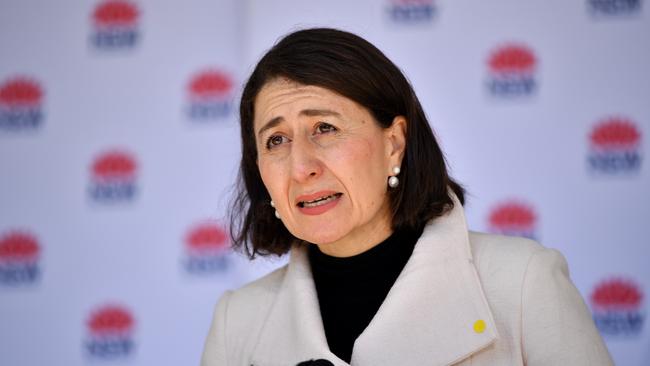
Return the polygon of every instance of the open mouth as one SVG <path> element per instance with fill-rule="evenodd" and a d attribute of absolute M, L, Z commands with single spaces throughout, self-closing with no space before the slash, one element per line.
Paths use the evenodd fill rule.
<path fill-rule="evenodd" d="M 307 208 L 320 206 L 328 203 L 342 196 L 342 193 L 334 193 L 334 194 L 326 196 L 321 197 L 311 201 L 300 201 L 297 205 L 302 208 Z"/>

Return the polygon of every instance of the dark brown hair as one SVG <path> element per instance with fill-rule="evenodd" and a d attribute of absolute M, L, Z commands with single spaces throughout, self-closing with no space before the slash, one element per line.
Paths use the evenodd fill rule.
<path fill-rule="evenodd" d="M 335 29 L 315 28 L 297 31 L 288 35 L 281 40 L 262 57 L 245 85 L 240 102 L 241 137 L 243 146 L 237 193 L 231 208 L 230 230 L 233 248 L 244 250 L 249 257 L 272 254 L 281 255 L 287 252 L 293 244 L 302 242 L 288 231 L 281 221 L 275 218 L 273 209 L 270 205 L 270 196 L 263 183 L 257 165 L 257 154 L 254 130 L 254 103 L 259 92 L 266 83 L 277 78 L 285 78 L 301 84 L 319 86 L 333 91 L 352 100 L 368 109 L 382 128 L 389 128 L 396 116 L 404 116 L 407 122 L 405 151 L 399 176 L 400 183 L 397 188 L 389 190 L 393 229 L 417 229 L 431 219 L 442 215 L 454 206 L 448 191 L 449 187 L 463 204 L 464 200 L 464 189 L 449 177 L 444 157 L 430 127 L 420 103 L 405 76 L 380 50 L 359 36 Z"/>

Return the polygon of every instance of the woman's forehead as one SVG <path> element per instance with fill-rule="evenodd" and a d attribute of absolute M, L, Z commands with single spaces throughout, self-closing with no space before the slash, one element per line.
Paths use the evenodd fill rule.
<path fill-rule="evenodd" d="M 280 105 L 284 105 L 298 102 L 308 98 L 322 99 L 325 103 L 331 98 L 344 98 L 339 95 L 325 88 L 318 86 L 301 84 L 291 80 L 285 79 L 276 79 L 267 83 L 262 87 L 255 100 L 255 109 L 262 111 L 269 108 L 274 108 Z"/>
<path fill-rule="evenodd" d="M 318 86 L 301 84 L 291 80 L 283 79 L 276 79 L 264 85 L 255 99 L 254 122 L 256 129 L 269 120 L 280 117 L 290 117 L 297 116 L 301 114 L 310 114 L 303 112 L 311 110 L 329 110 L 341 114 L 346 113 L 352 109 L 359 108 L 357 104 L 351 100 L 341 95 L 326 88 Z"/>

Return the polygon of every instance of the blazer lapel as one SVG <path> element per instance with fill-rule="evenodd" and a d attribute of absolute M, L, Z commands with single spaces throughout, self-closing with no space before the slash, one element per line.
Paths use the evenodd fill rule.
<path fill-rule="evenodd" d="M 305 247 L 297 247 L 292 250 L 286 276 L 259 339 L 251 360 L 253 366 L 293 366 L 308 360 L 325 359 L 331 361 L 335 366 L 349 365 L 330 352 L 322 323 L 317 296 Z"/>
<path fill-rule="evenodd" d="M 427 225 L 409 261 L 370 324 L 355 342 L 351 365 L 448 365 L 459 362 L 495 341 L 498 335 L 494 321 L 473 263 L 466 224 L 462 206 L 456 200 L 454 209 L 444 217 L 437 218 Z"/>
<path fill-rule="evenodd" d="M 413 254 L 372 321 L 355 342 L 351 364 L 360 366 L 405 365 L 451 365 L 491 344 L 497 337 L 496 327 L 472 261 L 467 228 L 462 207 L 456 200 L 454 209 L 448 214 L 429 223 L 415 247 Z M 262 331 L 251 359 L 253 366 L 292 366 L 304 361 L 315 359 L 326 359 L 336 366 L 349 365 L 329 351 L 322 323 L 317 296 L 305 247 L 297 247 L 292 250 L 286 276 Z"/>

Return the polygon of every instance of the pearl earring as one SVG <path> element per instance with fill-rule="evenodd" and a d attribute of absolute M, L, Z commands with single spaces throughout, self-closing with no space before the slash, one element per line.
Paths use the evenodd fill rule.
<path fill-rule="evenodd" d="M 396 188 L 399 184 L 399 180 L 397 176 L 400 172 L 401 170 L 399 166 L 394 166 L 392 170 L 392 171 L 394 175 L 389 177 L 388 182 L 389 187 L 392 188 Z"/>
<path fill-rule="evenodd" d="M 278 211 L 276 209 L 274 213 L 276 218 L 280 219 L 280 216 Z M 271 207 L 275 208 L 275 204 L 271 199 L 270 203 Z"/>

